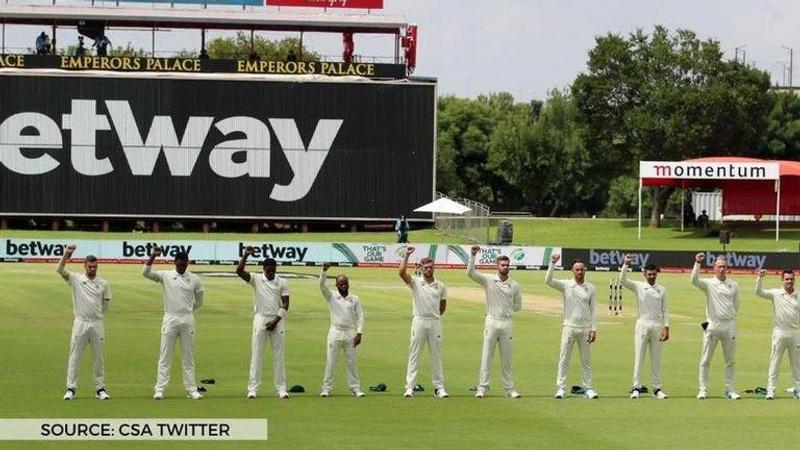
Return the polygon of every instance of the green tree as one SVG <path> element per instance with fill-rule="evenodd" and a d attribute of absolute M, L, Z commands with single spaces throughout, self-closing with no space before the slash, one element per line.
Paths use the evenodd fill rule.
<path fill-rule="evenodd" d="M 598 191 L 597 178 L 590 174 L 593 162 L 586 146 L 586 129 L 580 122 L 580 115 L 570 95 L 554 90 L 544 104 L 537 104 L 535 114 L 531 114 L 532 109 L 518 108 L 503 117 L 493 131 L 489 149 L 488 168 L 503 178 L 519 198 L 517 206 L 540 215 L 562 215 L 582 213 L 591 208 Z"/>
<path fill-rule="evenodd" d="M 151 52 L 146 50 L 142 48 L 136 48 L 129 42 L 124 46 L 116 46 L 112 45 L 108 52 L 108 56 L 119 57 L 147 57 L 151 55 Z M 90 45 L 87 49 L 91 49 Z"/>
<path fill-rule="evenodd" d="M 794 160 L 800 159 L 800 97 L 791 92 L 773 92 L 771 96 L 772 106 L 767 118 L 767 122 L 762 145 L 762 156 L 768 158 Z"/>
<path fill-rule="evenodd" d="M 440 98 L 438 104 L 437 189 L 453 196 L 462 196 L 488 204 L 496 208 L 517 208 L 520 203 L 519 190 L 507 182 L 507 178 L 497 173 L 489 163 L 489 154 L 494 132 L 498 124 L 510 116 L 521 113 L 526 116 L 532 116 L 537 103 L 525 104 L 515 103 L 510 93 L 496 93 L 474 99 L 467 99 L 448 96 Z"/>
<path fill-rule="evenodd" d="M 316 61 L 320 60 L 320 55 L 303 47 L 302 52 L 299 38 L 288 37 L 278 41 L 272 41 L 258 35 L 254 36 L 252 48 L 249 33 L 238 31 L 234 37 L 218 37 L 211 40 L 206 47 L 210 57 L 216 59 L 248 59 L 253 50 L 262 60 L 285 60 L 290 51 L 294 51 L 298 61 Z"/>
<path fill-rule="evenodd" d="M 150 57 L 150 52 L 142 48 L 136 48 L 129 42 L 124 46 L 118 47 L 113 45 L 113 42 L 108 52 L 108 56 L 121 57 Z M 77 45 L 70 45 L 65 48 L 57 50 L 58 55 L 72 56 L 76 54 Z M 88 42 L 85 46 L 87 56 L 96 54 L 96 50 L 92 47 L 91 40 L 88 40 Z"/>
<path fill-rule="evenodd" d="M 577 77 L 572 87 L 572 93 L 589 129 L 588 142 L 596 167 L 595 175 L 610 180 L 622 174 L 637 175 L 639 160 L 677 160 L 712 155 L 751 155 L 758 150 L 769 109 L 769 78 L 766 73 L 739 63 L 723 60 L 719 42 L 712 40 L 700 41 L 692 31 L 680 30 L 672 33 L 658 25 L 650 36 L 640 30 L 627 36 L 611 34 L 597 38 L 595 47 L 590 50 L 587 71 Z M 672 189 L 653 188 L 650 227 L 658 227 Z"/>

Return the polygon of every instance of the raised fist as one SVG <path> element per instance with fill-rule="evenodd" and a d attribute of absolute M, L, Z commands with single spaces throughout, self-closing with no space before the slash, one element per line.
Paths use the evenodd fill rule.
<path fill-rule="evenodd" d="M 758 275 L 760 279 L 761 278 L 763 277 L 767 274 L 767 270 L 763 269 L 762 269 L 758 271 Z"/>
<path fill-rule="evenodd" d="M 322 265 L 322 269 L 324 273 L 326 271 L 330 268 L 331 264 L 328 262 L 324 262 Z"/>
<path fill-rule="evenodd" d="M 71 257 L 76 249 L 76 245 L 75 244 L 71 244 L 67 246 L 66 249 L 65 253 L 68 258 Z"/>
<path fill-rule="evenodd" d="M 551 260 L 552 264 L 556 264 L 560 259 L 561 256 L 558 254 L 555 254 L 551 255 Z"/>
<path fill-rule="evenodd" d="M 695 262 L 698 263 L 702 263 L 705 257 L 705 253 L 701 252 L 695 255 Z"/>
<path fill-rule="evenodd" d="M 247 256 L 251 256 L 254 254 L 255 250 L 253 246 L 248 245 L 245 249 L 245 254 L 249 255 Z"/>
<path fill-rule="evenodd" d="M 625 254 L 623 259 L 623 263 L 626 265 L 630 265 L 633 260 L 633 256 L 629 254 Z"/>
<path fill-rule="evenodd" d="M 471 253 L 473 256 L 477 254 L 480 250 L 480 246 L 478 245 L 473 245 L 471 248 Z"/>
<path fill-rule="evenodd" d="M 162 250 L 161 247 L 157 246 L 154 246 L 151 251 L 151 256 L 157 257 L 161 255 L 162 254 Z"/>
<path fill-rule="evenodd" d="M 415 252 L 415 247 L 413 246 L 408 246 L 406 250 L 406 255 L 410 255 Z"/>

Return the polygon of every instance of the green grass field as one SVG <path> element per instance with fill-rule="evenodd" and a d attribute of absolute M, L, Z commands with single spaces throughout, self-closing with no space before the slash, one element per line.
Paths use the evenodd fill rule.
<path fill-rule="evenodd" d="M 270 419 L 268 443 L 93 442 L 67 443 L 0 443 L 3 448 L 189 448 L 473 448 L 687 448 L 789 448 L 797 443 L 795 414 L 800 404 L 782 390 L 789 385 L 788 362 L 782 365 L 779 399 L 771 402 L 747 394 L 738 402 L 723 400 L 723 357 L 718 347 L 712 370 L 709 401 L 694 400 L 704 307 L 700 293 L 689 284 L 687 275 L 661 275 L 670 292 L 672 339 L 665 345 L 662 371 L 669 400 L 628 400 L 633 360 L 633 313 L 630 293 L 626 291 L 625 316 L 609 317 L 603 308 L 593 356 L 595 384 L 602 398 L 594 402 L 572 396 L 560 402 L 552 398 L 560 333 L 560 303 L 557 292 L 544 286 L 542 272 L 514 272 L 525 292 L 525 309 L 516 317 L 515 376 L 522 400 L 505 399 L 499 387 L 499 362 L 496 354 L 490 398 L 477 400 L 468 389 L 476 384 L 482 339 L 483 295 L 461 270 L 441 270 L 436 273 L 448 284 L 450 296 L 443 325 L 445 338 L 443 358 L 449 400 L 434 399 L 431 394 L 429 362 L 426 350 L 419 381 L 429 390 L 414 399 L 402 399 L 411 311 L 409 295 L 393 269 L 332 268 L 330 272 L 350 275 L 352 288 L 365 304 L 367 321 L 359 362 L 363 388 L 385 381 L 390 391 L 357 400 L 347 395 L 341 360 L 333 398 L 322 399 L 317 396 L 323 372 L 328 313 L 313 279 L 291 279 L 291 306 L 287 324 L 288 342 L 287 371 L 289 384 L 303 384 L 309 391 L 283 401 L 270 396 L 271 367 L 267 356 L 261 399 L 245 400 L 253 301 L 249 287 L 237 279 L 204 275 L 206 306 L 197 315 L 197 376 L 216 379 L 203 401 L 188 400 L 183 393 L 177 351 L 167 400 L 157 402 L 151 399 L 156 370 L 162 305 L 158 286 L 140 276 L 140 266 L 102 265 L 99 273 L 113 285 L 114 298 L 106 320 L 106 378 L 113 401 L 95 401 L 90 380 L 92 359 L 85 353 L 77 400 L 62 401 L 72 314 L 69 290 L 49 264 L 1 264 L 0 277 L 3 293 L 0 305 L 0 406 L 0 416 L 21 418 L 230 417 Z M 752 276 L 738 276 L 743 295 L 738 326 L 737 387 L 741 390 L 766 385 L 771 325 L 771 305 L 751 294 Z M 594 272 L 588 275 L 606 294 L 610 274 Z M 580 364 L 574 353 L 568 383 L 579 384 Z M 317 274 L 314 268 L 285 267 L 282 272 Z M 205 267 L 196 271 L 232 271 L 232 267 Z M 768 277 L 768 285 L 777 285 L 777 277 Z M 649 385 L 649 364 L 644 382 Z"/>
<path fill-rule="evenodd" d="M 535 219 L 514 219 L 514 245 L 556 246 L 571 248 L 590 248 L 672 250 L 706 250 L 722 248 L 712 230 L 688 228 L 681 233 L 679 223 L 665 222 L 664 227 L 655 230 L 643 226 L 642 240 L 637 240 L 637 224 L 635 220 L 617 219 Z M 142 233 L 61 231 L 56 234 L 49 231 L 1 230 L 0 237 L 18 238 L 31 237 L 37 238 L 92 239 L 122 239 L 145 240 L 171 239 L 202 240 L 240 240 L 334 242 L 393 242 L 397 239 L 394 232 L 380 232 L 328 233 L 324 232 L 296 233 L 198 233 L 184 232 Z M 780 241 L 774 241 L 774 225 L 732 224 L 728 226 L 734 233 L 731 243 L 727 248 L 732 251 L 798 251 L 800 242 L 800 223 L 787 223 L 782 228 Z M 410 234 L 410 241 L 422 243 L 467 243 L 464 239 L 444 234 L 434 229 L 413 229 Z M 490 229 L 490 236 L 497 232 Z"/>

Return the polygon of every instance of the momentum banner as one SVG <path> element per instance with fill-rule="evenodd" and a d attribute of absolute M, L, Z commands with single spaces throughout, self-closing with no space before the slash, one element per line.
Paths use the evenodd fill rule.
<path fill-rule="evenodd" d="M 657 179 L 681 179 L 714 180 L 775 180 L 779 178 L 779 163 L 759 162 L 705 162 L 683 161 L 640 161 L 640 178 Z"/>

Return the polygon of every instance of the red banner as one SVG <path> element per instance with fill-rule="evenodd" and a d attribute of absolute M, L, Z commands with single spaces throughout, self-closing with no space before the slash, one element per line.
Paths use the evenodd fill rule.
<path fill-rule="evenodd" d="M 384 0 L 265 0 L 265 5 L 270 6 L 310 7 L 325 8 L 347 8 L 370 9 L 383 9 Z"/>

